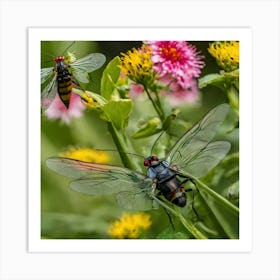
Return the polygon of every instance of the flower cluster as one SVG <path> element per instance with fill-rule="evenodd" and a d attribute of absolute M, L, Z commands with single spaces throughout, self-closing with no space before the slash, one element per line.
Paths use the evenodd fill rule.
<path fill-rule="evenodd" d="M 138 84 L 143 85 L 149 85 L 154 82 L 155 74 L 152 68 L 151 54 L 151 50 L 148 46 L 144 45 L 141 45 L 143 46 L 139 49 L 134 48 L 126 53 L 121 53 L 121 58 L 122 62 L 121 69 L 124 75 L 128 76 L 130 79 Z"/>
<path fill-rule="evenodd" d="M 203 57 L 199 54 L 194 46 L 184 41 L 148 41 L 143 44 L 142 48 L 138 50 L 134 49 L 122 57 L 122 70 L 132 80 L 138 84 L 143 85 L 147 88 L 156 81 L 165 89 L 160 89 L 161 94 L 167 95 L 170 99 L 171 104 L 176 105 L 180 104 L 182 102 L 193 102 L 197 97 L 198 89 L 196 79 L 201 74 L 201 70 L 204 66 Z"/>
<path fill-rule="evenodd" d="M 178 84 L 182 89 L 191 87 L 193 79 L 199 77 L 201 70 L 204 66 L 204 62 L 200 60 L 204 58 L 198 54 L 195 47 L 184 41 L 151 41 L 146 43 L 149 45 L 152 50 L 151 58 L 153 63 L 153 68 L 158 74 L 160 78 L 165 81 L 169 84 L 174 82 Z"/>
<path fill-rule="evenodd" d="M 215 58 L 218 64 L 219 65 L 227 72 L 235 70 L 239 68 L 239 42 L 237 41 L 224 41 L 220 42 L 215 42 L 211 44 L 210 45 L 208 50 L 211 55 Z"/>
<path fill-rule="evenodd" d="M 143 213 L 139 212 L 141 213 L 131 214 L 125 214 L 118 220 L 112 223 L 108 231 L 108 233 L 111 237 L 119 239 L 133 239 L 137 238 L 142 234 L 144 230 L 146 230 L 150 227 L 152 223 L 149 214 Z"/>
<path fill-rule="evenodd" d="M 196 99 L 198 91 L 197 84 L 195 78 L 199 77 L 201 70 L 204 66 L 203 58 L 197 51 L 195 47 L 184 41 L 153 41 L 146 43 L 152 48 L 152 54 L 151 58 L 153 63 L 153 68 L 158 74 L 161 81 L 168 85 L 168 90 L 163 92 L 164 93 L 169 95 L 170 101 L 173 105 L 179 105 L 182 101 L 191 102 Z"/>

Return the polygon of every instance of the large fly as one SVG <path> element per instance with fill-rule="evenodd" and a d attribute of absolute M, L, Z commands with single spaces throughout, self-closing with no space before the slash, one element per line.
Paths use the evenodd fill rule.
<path fill-rule="evenodd" d="M 64 176 L 75 179 L 69 184 L 72 189 L 79 192 L 91 195 L 115 194 L 119 205 L 127 209 L 142 210 L 147 210 L 158 207 L 155 198 L 159 198 L 163 195 L 170 202 L 180 207 L 184 207 L 187 202 L 186 192 L 194 190 L 191 188 L 186 188 L 185 184 L 190 181 L 194 183 L 196 178 L 200 178 L 217 165 L 226 155 L 230 149 L 230 143 L 225 141 L 211 141 L 215 135 L 218 128 L 223 122 L 229 109 L 228 104 L 221 104 L 213 109 L 179 139 L 173 146 L 165 159 L 159 160 L 157 156 L 150 156 L 144 159 L 144 165 L 148 167 L 146 175 L 142 173 L 134 171 L 130 169 L 118 166 L 84 162 L 72 159 L 55 157 L 47 159 L 47 166 L 51 169 Z"/>

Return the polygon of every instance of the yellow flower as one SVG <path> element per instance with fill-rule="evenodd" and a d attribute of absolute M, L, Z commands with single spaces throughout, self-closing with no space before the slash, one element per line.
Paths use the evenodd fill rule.
<path fill-rule="evenodd" d="M 151 53 L 151 49 L 146 45 L 144 43 L 140 49 L 136 49 L 134 48 L 126 53 L 121 53 L 121 59 L 122 63 L 121 68 L 122 72 L 132 80 L 137 83 L 139 84 L 146 85 L 146 86 L 150 84 L 154 81 L 155 77 L 155 73 L 152 68 Z"/>
<path fill-rule="evenodd" d="M 150 227 L 152 223 L 149 214 L 143 213 L 139 212 L 141 213 L 131 214 L 125 214 L 118 220 L 112 223 L 108 231 L 108 233 L 111 237 L 119 239 L 133 239 L 137 238 L 142 234 L 144 230 L 146 230 Z"/>
<path fill-rule="evenodd" d="M 90 162 L 100 163 L 105 164 L 103 163 L 108 163 L 110 159 L 108 155 L 105 151 L 100 151 L 88 148 L 84 148 L 70 147 L 66 152 L 62 153 L 59 154 L 59 156 L 65 157 L 73 159 L 76 159 L 81 161 Z"/>
<path fill-rule="evenodd" d="M 227 72 L 235 70 L 239 68 L 239 42 L 237 41 L 224 41 L 222 42 L 215 42 L 210 45 L 208 50 L 211 55 L 215 58 L 218 64 L 219 65 Z"/>

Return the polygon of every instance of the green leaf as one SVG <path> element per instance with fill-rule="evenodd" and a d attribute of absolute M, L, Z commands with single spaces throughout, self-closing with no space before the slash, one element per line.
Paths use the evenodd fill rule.
<path fill-rule="evenodd" d="M 142 138 L 153 135 L 161 131 L 161 122 L 159 118 L 158 117 L 154 117 L 143 124 L 138 131 L 133 134 L 132 135 L 133 138 L 137 139 Z"/>
<path fill-rule="evenodd" d="M 121 99 L 119 100 L 111 100 L 102 107 L 103 111 L 102 118 L 112 123 L 116 129 L 122 130 L 123 131 L 127 124 L 128 120 L 129 117 L 132 111 L 133 105 L 133 104 L 132 100 L 128 99 Z"/>
<path fill-rule="evenodd" d="M 109 62 L 103 73 L 101 81 L 101 95 L 108 100 L 110 100 L 116 87 L 116 85 L 115 85 L 119 78 L 120 74 L 120 67 L 121 61 L 119 57 L 117 56 Z"/>
<path fill-rule="evenodd" d="M 196 179 L 199 189 L 199 195 L 201 199 L 205 202 L 211 211 L 210 215 L 217 220 L 219 224 L 228 237 L 232 239 L 239 239 L 239 208 L 217 193 L 204 184 L 200 181 Z"/>
<path fill-rule="evenodd" d="M 217 85 L 218 84 L 223 84 L 225 80 L 225 77 L 223 75 L 217 74 L 209 74 L 203 77 L 198 80 L 198 85 L 200 89 L 201 89 L 209 85 L 213 84 Z"/>
<path fill-rule="evenodd" d="M 218 73 L 209 74 L 205 76 L 200 78 L 198 81 L 199 88 L 201 89 L 209 85 L 213 85 L 218 87 L 224 90 L 228 87 L 233 84 L 238 88 L 239 88 L 239 69 L 229 72 L 221 71 L 219 75 Z"/>

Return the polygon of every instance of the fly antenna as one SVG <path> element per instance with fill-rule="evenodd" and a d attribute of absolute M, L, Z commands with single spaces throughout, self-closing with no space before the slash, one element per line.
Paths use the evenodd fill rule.
<path fill-rule="evenodd" d="M 137 153 L 125 152 L 112 149 L 93 149 L 96 151 L 104 151 L 113 152 L 126 154 L 136 156 L 141 158 L 142 159 L 146 158 L 142 155 L 136 154 Z"/>
<path fill-rule="evenodd" d="M 75 41 L 74 41 L 64 50 L 63 55 L 77 42 Z"/>
<path fill-rule="evenodd" d="M 153 145 L 151 150 L 150 154 L 151 156 L 156 145 L 161 137 L 165 132 L 166 131 L 162 131 L 158 137 L 157 138 Z"/>

